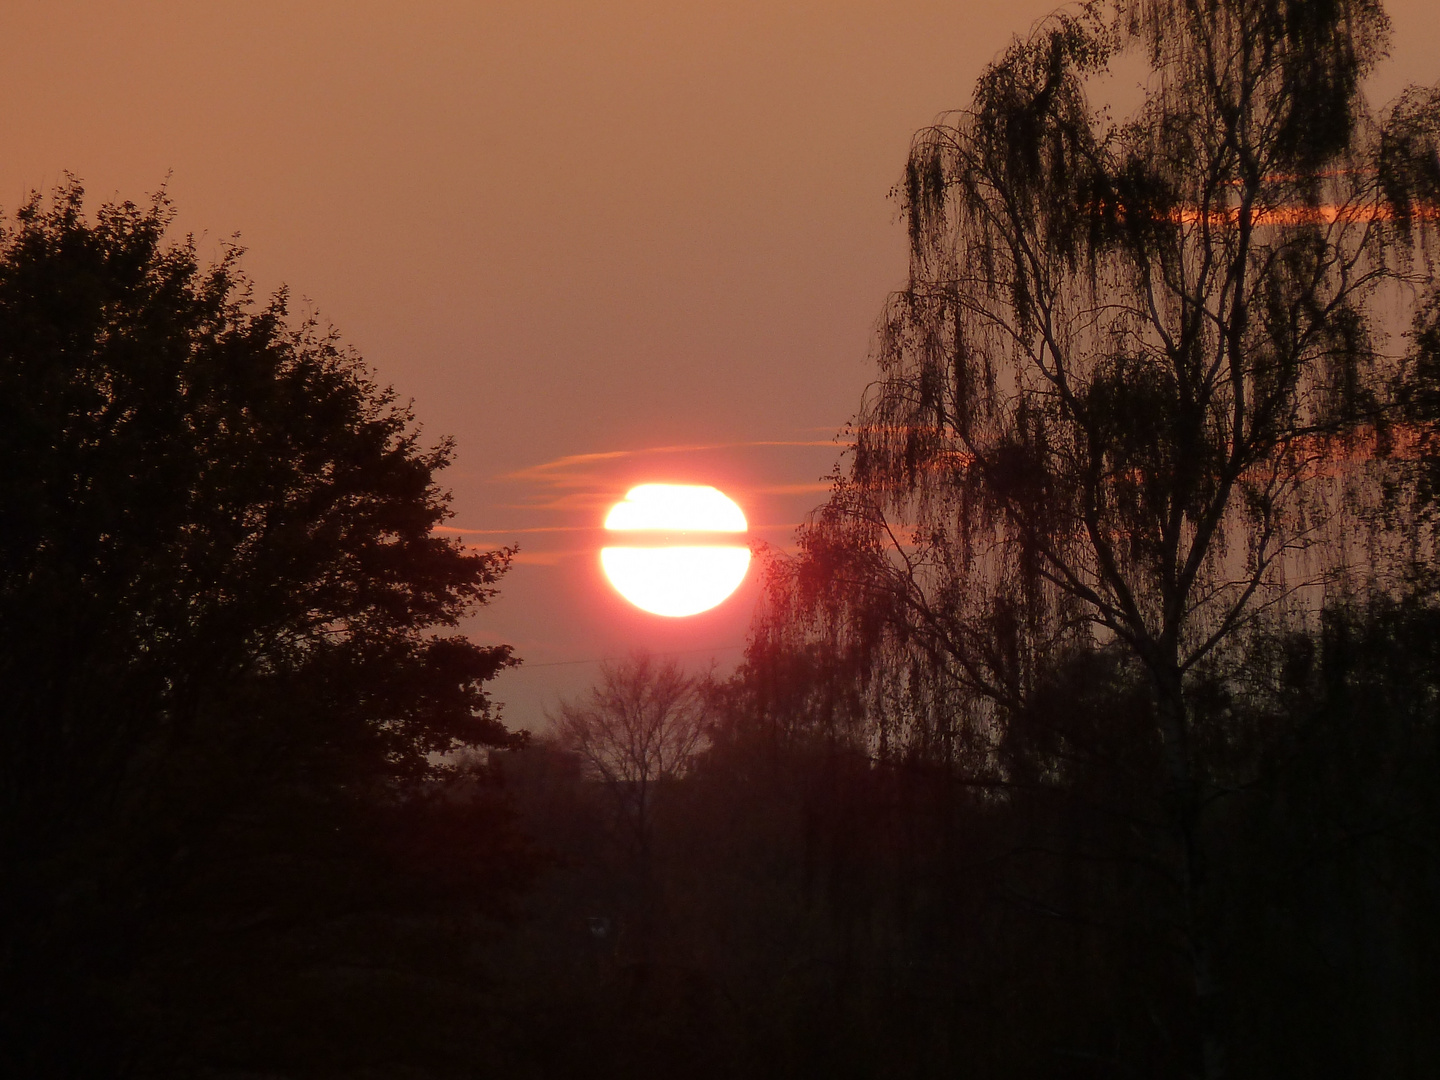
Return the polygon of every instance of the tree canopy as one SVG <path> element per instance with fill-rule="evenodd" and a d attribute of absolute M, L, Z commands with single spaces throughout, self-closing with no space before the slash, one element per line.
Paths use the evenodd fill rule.
<path fill-rule="evenodd" d="M 167 239 L 172 213 L 166 200 L 105 205 L 88 218 L 74 181 L 47 198 L 34 195 L 0 233 L 0 622 L 0 846 L 6 985 L 34 999 L 37 973 L 89 965 L 83 928 L 121 919 L 147 906 L 180 859 L 215 847 L 217 834 L 285 791 L 288 809 L 274 819 L 295 836 L 304 831 L 302 806 L 357 797 L 393 803 L 445 768 L 457 748 L 512 745 L 483 687 L 512 660 L 509 647 L 478 645 L 455 631 L 459 620 L 491 597 L 511 553 L 476 550 L 433 531 L 450 513 L 436 475 L 451 461 L 452 443 L 425 444 L 412 414 L 335 335 L 313 320 L 292 321 L 284 294 L 257 304 L 232 245 L 213 266 L 201 267 L 193 239 Z M 12 997 L 5 1030 L 26 1026 Z"/>
<path fill-rule="evenodd" d="M 852 672 L 866 739 L 882 753 L 963 764 L 975 777 L 1006 784 L 1021 766 L 1005 747 L 1019 717 L 1032 714 L 1065 660 L 1098 649 L 1117 650 L 1149 683 L 1153 708 L 1142 737 L 1153 743 L 1166 823 L 1152 852 L 1155 870 L 1173 884 L 1175 945 L 1192 970 L 1198 1027 L 1189 1069 L 1214 1076 L 1223 1068 L 1206 914 L 1203 814 L 1228 783 L 1212 753 L 1230 737 L 1203 705 L 1208 680 L 1239 660 L 1245 634 L 1276 614 L 1315 627 L 1323 605 L 1371 587 L 1396 588 L 1426 566 L 1433 552 L 1416 495 L 1433 419 L 1404 405 L 1427 398 L 1434 280 L 1430 259 L 1440 162 L 1435 153 L 1440 96 L 1414 89 L 1380 116 L 1366 105 L 1361 82 L 1385 53 L 1389 22 L 1375 0 L 1098 0 L 1051 16 L 983 72 L 970 107 L 917 134 L 900 189 L 912 249 L 909 280 L 881 316 L 877 376 L 854 423 L 851 465 L 801 536 L 801 558 L 777 567 L 760 649 L 827 647 Z M 1128 105 L 1124 82 L 1138 73 L 1139 102 Z M 1059 754 L 1035 779 L 1064 776 Z"/>
<path fill-rule="evenodd" d="M 1336 583 L 1349 568 L 1341 528 L 1359 522 L 1345 465 L 1383 456 L 1405 358 L 1388 347 L 1396 329 L 1380 314 L 1382 293 L 1430 281 L 1412 257 L 1433 210 L 1435 95 L 1414 90 L 1380 123 L 1369 113 L 1358 84 L 1383 53 L 1388 25 L 1378 3 L 1177 3 L 1092 3 L 1047 21 L 993 64 L 978 83 L 973 108 L 916 136 L 902 190 L 912 244 L 911 279 L 882 316 L 876 382 L 854 427 L 853 466 L 804 538 L 815 568 L 840 558 L 852 572 L 813 574 L 813 588 L 869 607 L 886 604 L 893 624 L 945 656 L 957 681 L 990 701 L 1018 704 L 1036 660 L 1063 644 L 1118 638 L 1167 686 L 1200 663 L 1248 616 L 1310 584 Z M 1105 103 L 1112 67 L 1138 56 L 1146 68 L 1144 102 L 1119 119 Z"/>

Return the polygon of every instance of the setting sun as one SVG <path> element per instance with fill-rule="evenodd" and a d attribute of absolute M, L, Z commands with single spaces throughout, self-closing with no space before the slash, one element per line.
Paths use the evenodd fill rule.
<path fill-rule="evenodd" d="M 612 507 L 604 523 L 607 531 L 627 533 L 625 546 L 603 547 L 600 562 L 608 579 L 626 600 L 649 613 L 671 617 L 690 616 L 713 608 L 730 596 L 745 578 L 751 552 L 742 542 L 748 524 L 738 505 L 714 487 L 699 485 L 643 484 L 628 491 L 625 500 Z"/>

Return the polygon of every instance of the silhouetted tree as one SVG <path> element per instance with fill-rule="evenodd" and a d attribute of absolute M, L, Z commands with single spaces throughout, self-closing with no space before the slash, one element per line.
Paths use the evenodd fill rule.
<path fill-rule="evenodd" d="M 653 803 L 659 787 L 681 776 L 703 743 L 706 712 L 703 679 L 685 674 L 674 660 L 660 661 L 647 653 L 637 653 L 622 662 L 602 664 L 599 682 L 577 702 L 564 702 L 553 722 L 559 745 L 578 754 L 613 795 L 624 829 L 639 855 L 642 868 L 649 864 Z"/>
<path fill-rule="evenodd" d="M 1184 960 L 1193 1005 L 1173 1041 L 1186 1072 L 1217 1077 L 1226 1066 L 1201 813 L 1224 788 L 1206 753 L 1218 745 L 1195 689 L 1262 611 L 1317 612 L 1323 597 L 1366 575 L 1373 551 L 1358 540 L 1382 508 L 1377 477 L 1406 368 L 1386 345 L 1385 303 L 1405 303 L 1404 285 L 1428 280 L 1412 255 L 1436 213 L 1436 97 L 1412 91 L 1383 123 L 1371 118 L 1359 85 L 1383 53 L 1389 24 L 1376 0 L 1098 0 L 1048 20 L 983 73 L 971 108 L 917 135 L 901 189 L 911 242 L 910 280 L 882 316 L 876 382 L 856 422 L 852 465 L 802 535 L 799 562 L 779 568 L 761 641 L 827 641 L 835 655 L 860 656 L 876 752 L 964 763 L 972 777 L 1004 785 L 1016 777 L 1005 743 L 1007 725 L 1032 707 L 1058 660 L 1114 645 L 1143 671 L 1153 703 L 1146 724 L 1165 820 L 1146 858 L 1172 890 L 1171 945 Z M 1142 101 L 1118 118 L 1105 96 L 1131 76 L 1141 80 Z M 1065 776 L 1064 753 L 1031 775 L 1042 784 Z"/>
<path fill-rule="evenodd" d="M 74 181 L 47 200 L 34 195 L 0 234 L 0 724 L 0 1071 L 63 1073 L 69 1056 L 108 1052 L 82 1014 L 88 1000 L 103 1014 L 106 979 L 130 970 L 155 910 L 218 845 L 264 854 L 306 835 L 322 846 L 354 824 L 342 807 L 401 805 L 460 748 L 509 744 L 482 686 L 511 661 L 507 646 L 479 646 L 452 631 L 458 620 L 490 597 L 510 553 L 475 551 L 431 532 L 449 513 L 435 474 L 450 462 L 450 442 L 425 448 L 411 414 L 331 332 L 288 319 L 284 294 L 255 305 L 234 248 L 203 269 L 191 240 L 167 241 L 168 203 L 104 205 L 90 221 Z M 277 890 L 255 904 L 300 893 L 304 873 L 255 866 Z M 81 1074 L 102 1075 L 113 1063 L 72 1066 Z"/>

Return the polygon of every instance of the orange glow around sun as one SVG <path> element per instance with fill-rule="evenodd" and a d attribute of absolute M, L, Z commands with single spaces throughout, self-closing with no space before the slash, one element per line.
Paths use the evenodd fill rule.
<path fill-rule="evenodd" d="M 713 608 L 728 598 L 743 581 L 750 561 L 750 550 L 742 543 L 748 524 L 738 505 L 714 487 L 700 485 L 644 484 L 631 489 L 610 511 L 605 522 L 605 530 L 625 534 L 626 546 L 607 546 L 599 553 L 604 574 L 625 599 L 642 610 L 667 617 L 690 616 Z"/>

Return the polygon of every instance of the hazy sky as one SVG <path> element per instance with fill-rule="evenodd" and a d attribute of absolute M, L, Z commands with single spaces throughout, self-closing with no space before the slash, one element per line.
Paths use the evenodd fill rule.
<path fill-rule="evenodd" d="M 887 293 L 904 282 L 904 239 L 891 198 L 913 130 L 966 101 L 981 66 L 1056 4 L 1051 0 L 836 0 L 829 2 L 336 2 L 157 3 L 8 0 L 0 7 L 0 211 L 75 172 L 94 199 L 142 199 L 167 180 L 183 229 L 196 232 L 206 252 L 237 232 L 261 291 L 286 283 L 414 404 L 428 432 L 458 439 L 453 525 L 486 544 L 520 542 L 523 552 L 497 603 L 468 628 L 478 639 L 510 641 L 531 664 L 496 684 L 513 726 L 538 726 L 544 706 L 590 682 L 594 660 L 639 646 L 683 652 L 688 663 L 736 659 L 754 600 L 754 580 L 720 610 L 689 620 L 666 620 L 632 611 L 601 583 L 595 551 L 602 511 L 638 480 L 691 480 L 719 485 L 740 502 L 762 539 L 783 547 L 839 454 L 832 438 L 853 412 L 869 377 L 870 332 Z M 1407 82 L 1440 81 L 1440 6 L 1432 0 L 1388 4 L 1396 29 L 1392 59 L 1371 88 L 1383 101 Z"/>

